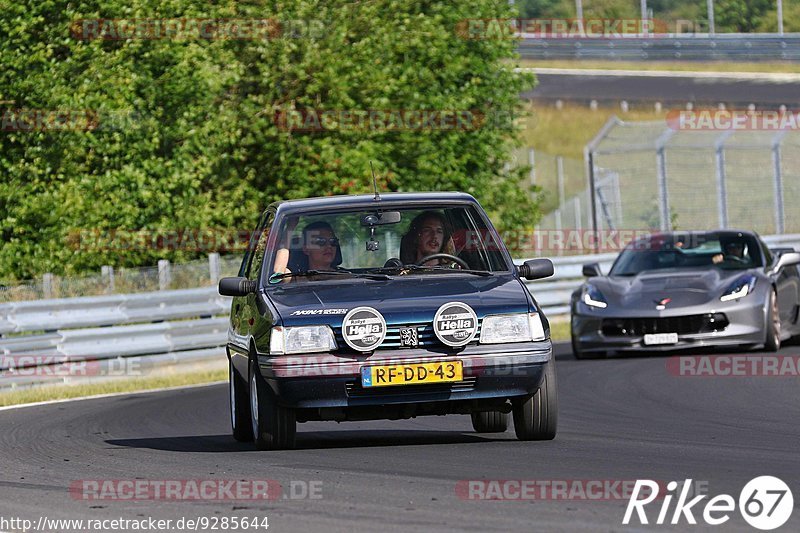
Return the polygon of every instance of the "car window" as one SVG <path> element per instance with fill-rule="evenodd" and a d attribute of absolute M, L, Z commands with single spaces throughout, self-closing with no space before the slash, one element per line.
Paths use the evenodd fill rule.
<path fill-rule="evenodd" d="M 271 265 L 279 265 L 275 258 L 288 250 L 288 270 L 294 273 L 312 270 L 344 270 L 356 272 L 370 272 L 402 265 L 441 266 L 456 269 L 477 270 L 491 272 L 508 270 L 501 243 L 473 206 L 432 206 L 427 208 L 403 209 L 392 208 L 391 212 L 399 212 L 400 219 L 396 223 L 380 225 L 365 225 L 365 218 L 377 212 L 360 209 L 349 212 L 315 213 L 286 217 L 281 223 L 277 249 L 270 251 Z M 431 275 L 431 268 L 426 271 L 403 272 L 408 275 Z"/>
<path fill-rule="evenodd" d="M 709 232 L 709 233 L 682 235 L 658 235 L 629 244 L 619 256 L 612 267 L 609 275 L 632 276 L 646 271 L 676 268 L 717 268 L 725 270 L 747 269 L 762 266 L 762 261 L 758 241 L 753 236 L 745 234 Z"/>
<path fill-rule="evenodd" d="M 257 279 L 261 271 L 264 259 L 272 222 L 273 213 L 268 211 L 263 225 L 256 234 L 254 240 L 256 244 L 252 256 L 251 264 L 246 273 L 246 277 L 251 280 Z"/>

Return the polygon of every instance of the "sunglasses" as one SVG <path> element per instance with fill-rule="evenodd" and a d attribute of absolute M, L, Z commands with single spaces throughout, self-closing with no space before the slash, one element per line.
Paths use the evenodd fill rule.
<path fill-rule="evenodd" d="M 319 247 L 323 247 L 327 244 L 333 247 L 339 246 L 339 239 L 335 237 L 329 238 L 320 237 L 316 237 L 311 239 L 311 243 Z"/>

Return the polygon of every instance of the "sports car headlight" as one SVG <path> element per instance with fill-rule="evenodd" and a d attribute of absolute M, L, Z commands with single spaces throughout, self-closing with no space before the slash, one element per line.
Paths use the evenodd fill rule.
<path fill-rule="evenodd" d="M 270 354 L 275 355 L 331 351 L 337 348 L 333 333 L 330 326 L 323 325 L 288 327 L 277 326 L 272 329 L 272 335 L 270 341 Z"/>
<path fill-rule="evenodd" d="M 581 298 L 584 303 L 589 306 L 604 309 L 608 306 L 607 301 L 601 292 L 593 285 L 589 284 L 584 287 Z"/>
<path fill-rule="evenodd" d="M 485 344 L 523 342 L 544 340 L 545 336 L 541 319 L 538 313 L 528 313 L 526 314 L 498 315 L 488 315 L 482 320 L 480 343 Z"/>
<path fill-rule="evenodd" d="M 747 274 L 740 277 L 730 285 L 723 295 L 719 298 L 722 302 L 736 300 L 750 294 L 753 290 L 757 280 L 756 276 L 751 274 Z"/>

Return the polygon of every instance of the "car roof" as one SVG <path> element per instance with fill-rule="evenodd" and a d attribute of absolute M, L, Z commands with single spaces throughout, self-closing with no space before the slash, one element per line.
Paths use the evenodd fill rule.
<path fill-rule="evenodd" d="M 628 244 L 628 246 L 661 240 L 668 240 L 676 238 L 674 237 L 690 238 L 708 235 L 712 235 L 724 239 L 735 238 L 741 236 L 746 236 L 758 239 L 758 235 L 754 231 L 731 229 L 721 229 L 717 230 L 701 230 L 683 231 L 657 232 L 652 234 L 639 237 L 632 242 Z"/>
<path fill-rule="evenodd" d="M 378 207 L 386 208 L 391 207 L 411 207 L 415 204 L 428 204 L 432 202 L 467 204 L 478 204 L 477 200 L 469 194 L 461 192 L 417 192 L 413 193 L 380 193 L 380 200 L 376 200 L 374 194 L 349 195 L 340 195 L 278 201 L 271 204 L 271 208 L 280 209 L 281 212 L 301 212 L 307 210 L 315 210 L 331 208 L 361 208 L 366 209 Z"/>

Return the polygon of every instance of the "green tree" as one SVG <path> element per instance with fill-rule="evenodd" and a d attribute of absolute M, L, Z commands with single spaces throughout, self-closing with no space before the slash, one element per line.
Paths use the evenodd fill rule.
<path fill-rule="evenodd" d="M 509 39 L 466 39 L 455 29 L 466 19 L 506 18 L 518 15 L 505 0 L 480 0 L 466 5 L 413 0 L 355 3 L 338 0 L 269 1 L 244 4 L 229 0 L 212 5 L 200 0 L 113 0 L 109 1 L 25 0 L 13 3 L 0 0 L 0 106 L 8 127 L 0 133 L 0 279 L 27 278 L 44 272 L 71 273 L 97 269 L 105 263 L 120 266 L 151 265 L 159 258 L 183 261 L 199 254 L 137 247 L 121 250 L 69 240 L 77 231 L 148 230 L 156 232 L 189 228 L 253 228 L 257 211 L 275 199 L 370 191 L 369 160 L 374 162 L 385 190 L 460 190 L 472 193 L 483 203 L 501 229 L 521 229 L 537 222 L 538 204 L 522 181 L 527 169 L 505 170 L 518 133 L 514 120 L 494 121 L 491 125 L 467 131 L 336 131 L 310 134 L 281 129 L 274 119 L 276 111 L 290 109 L 357 109 L 476 110 L 494 116 L 520 113 L 519 93 L 533 83 L 532 76 L 513 72 L 514 41 Z M 286 21 L 318 21 L 317 32 L 303 32 L 302 24 L 292 24 L 298 35 L 266 39 L 222 40 L 80 40 L 69 32 L 76 19 L 185 18 L 192 17 L 280 19 Z M 19 110 L 89 110 L 100 115 L 100 127 L 86 131 L 13 131 L 12 120 Z"/>

